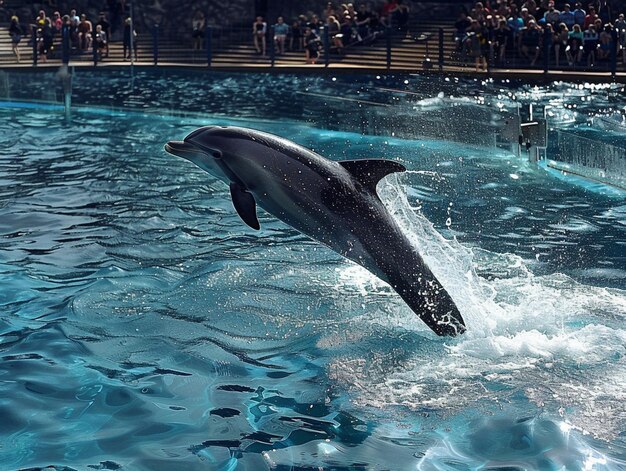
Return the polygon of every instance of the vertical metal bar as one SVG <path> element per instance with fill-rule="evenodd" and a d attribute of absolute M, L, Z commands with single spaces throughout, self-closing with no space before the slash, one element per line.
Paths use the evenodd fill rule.
<path fill-rule="evenodd" d="M 93 62 L 94 67 L 97 66 L 98 62 L 98 51 L 95 27 L 94 29 L 92 25 L 91 37 L 92 41 L 92 52 Z"/>
<path fill-rule="evenodd" d="M 443 70 L 444 62 L 444 29 L 440 27 L 438 31 L 438 46 L 439 51 L 438 52 L 438 62 L 439 70 L 441 71 Z"/>
<path fill-rule="evenodd" d="M 270 63 L 271 67 L 275 67 L 275 57 L 276 53 L 275 48 L 275 43 L 274 39 L 275 35 L 275 29 L 273 25 L 271 25 L 269 31 L 270 35 L 269 39 L 270 45 Z"/>
<path fill-rule="evenodd" d="M 391 62 L 392 54 L 391 49 L 392 43 L 392 39 L 391 35 L 392 29 L 389 25 L 385 28 L 386 42 L 386 61 L 387 69 L 391 69 Z"/>
<path fill-rule="evenodd" d="M 618 39 L 618 34 L 615 28 L 611 32 L 611 37 L 610 60 L 610 70 L 613 81 L 616 77 L 617 67 L 617 61 Z"/>
<path fill-rule="evenodd" d="M 31 35 L 32 33 L 33 51 L 33 66 L 37 66 L 38 58 L 38 44 L 37 31 L 37 27 L 33 24 Z"/>
<path fill-rule="evenodd" d="M 135 59 L 135 46 L 136 48 L 135 41 L 134 32 L 135 30 L 134 25 L 133 6 L 132 2 L 129 2 L 130 14 L 130 39 L 129 43 L 131 59 L 131 71 L 134 71 L 133 67 Z M 133 74 L 134 76 L 134 72 L 130 72 Z"/>
<path fill-rule="evenodd" d="M 159 34 L 159 25 L 155 23 L 153 30 L 153 60 L 155 67 L 158 63 L 158 58 L 159 52 L 158 48 Z"/>
<path fill-rule="evenodd" d="M 552 34 L 548 28 L 545 28 L 543 36 L 543 56 L 544 61 L 543 68 L 543 72 L 546 76 L 549 71 L 550 51 L 552 43 Z"/>
<path fill-rule="evenodd" d="M 323 38 L 323 45 L 325 54 L 324 55 L 324 66 L 328 68 L 330 61 L 330 44 L 329 29 L 329 25 L 328 23 L 324 25 Z"/>
<path fill-rule="evenodd" d="M 69 64 L 70 58 L 71 47 L 70 40 L 70 27 L 67 25 L 63 25 L 62 30 L 62 63 L 66 65 Z"/>
<path fill-rule="evenodd" d="M 212 27 L 207 25 L 205 29 L 206 50 L 207 54 L 207 66 L 211 68 L 212 58 Z"/>

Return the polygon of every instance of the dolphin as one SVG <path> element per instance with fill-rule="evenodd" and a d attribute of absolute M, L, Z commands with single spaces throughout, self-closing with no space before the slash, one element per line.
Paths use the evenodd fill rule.
<path fill-rule="evenodd" d="M 344 257 L 362 266 L 392 287 L 421 320 L 439 336 L 454 336 L 467 330 L 461 314 L 450 296 L 433 274 L 376 193 L 377 183 L 388 174 L 406 171 L 404 166 L 392 160 L 372 159 L 332 161 L 286 139 L 267 133 L 240 127 L 208 126 L 197 129 L 180 141 L 169 141 L 165 146 L 166 152 L 186 159 L 222 180 L 229 185 L 233 206 L 242 220 L 254 230 L 260 229 L 256 208 L 257 204 L 266 211 L 302 233 L 327 246 Z"/>

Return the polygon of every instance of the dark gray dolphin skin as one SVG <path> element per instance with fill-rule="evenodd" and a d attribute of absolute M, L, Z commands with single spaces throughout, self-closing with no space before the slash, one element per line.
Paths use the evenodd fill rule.
<path fill-rule="evenodd" d="M 241 219 L 256 231 L 260 228 L 256 212 L 256 205 L 308 236 L 326 245 L 334 251 L 364 267 L 391 286 L 417 315 L 438 335 L 456 336 L 466 330 L 462 317 L 450 296 L 430 270 L 377 195 L 376 184 L 389 173 L 406 171 L 402 165 L 390 160 L 374 159 L 331 161 L 286 139 L 268 133 L 237 127 L 208 126 L 195 130 L 182 141 L 170 141 L 164 146 L 167 152 L 186 159 L 229 184 L 233 204 Z"/>

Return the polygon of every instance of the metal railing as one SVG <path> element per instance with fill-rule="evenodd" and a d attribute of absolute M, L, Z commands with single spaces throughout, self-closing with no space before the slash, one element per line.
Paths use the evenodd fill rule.
<path fill-rule="evenodd" d="M 326 66 L 339 63 L 346 65 L 367 62 L 378 68 L 427 71 L 436 66 L 439 71 L 450 70 L 467 71 L 476 68 L 476 58 L 462 41 L 454 42 L 453 31 L 440 28 L 426 32 L 412 32 L 389 27 L 378 30 L 375 35 L 367 40 L 359 37 L 338 51 L 327 26 L 321 26 L 319 33 L 319 59 L 316 63 Z M 203 64 L 209 67 L 216 65 L 216 59 L 220 58 L 220 65 L 224 64 L 224 58 L 240 59 L 239 66 L 247 63 L 272 67 L 287 63 L 291 65 L 305 64 L 304 53 L 300 38 L 288 38 L 289 50 L 285 57 L 279 55 L 275 44 L 273 27 L 268 27 L 265 38 L 266 50 L 264 55 L 256 54 L 252 46 L 252 29 L 245 27 L 206 27 L 200 48 L 192 49 L 190 38 L 180 35 L 179 31 L 168 31 L 156 25 L 150 30 L 142 33 L 131 47 L 138 50 L 142 62 L 152 62 L 155 66 L 162 62 Z M 490 41 L 482 48 L 487 73 L 507 69 L 520 69 L 540 71 L 546 74 L 556 71 L 589 72 L 608 72 L 615 78 L 620 62 L 626 69 L 626 61 L 621 61 L 622 51 L 618 35 L 614 30 L 608 49 L 610 54 L 602 61 L 596 62 L 592 68 L 582 65 L 556 64 L 553 40 L 547 36 L 540 47 L 538 59 L 534 65 L 520 55 L 518 47 L 511 47 L 506 50 L 504 61 L 500 61 L 494 43 Z M 88 55 L 77 53 L 71 43 L 68 30 L 64 28 L 55 40 L 56 49 L 62 54 L 54 53 L 52 59 L 67 64 L 71 59 L 85 61 Z M 39 65 L 41 34 L 34 26 L 31 31 L 32 65 Z M 93 43 L 92 60 L 94 66 L 103 61 Z M 111 46 L 120 46 L 119 42 L 111 42 Z M 414 53 L 413 57 L 406 58 L 409 53 Z M 294 53 L 303 54 L 299 58 Z"/>

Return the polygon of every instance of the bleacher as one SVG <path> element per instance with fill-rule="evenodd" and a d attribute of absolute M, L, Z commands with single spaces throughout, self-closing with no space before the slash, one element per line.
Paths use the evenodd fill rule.
<path fill-rule="evenodd" d="M 410 24 L 408 33 L 394 34 L 392 40 L 391 69 L 420 70 L 427 55 L 436 64 L 438 56 L 438 37 L 440 28 L 444 29 L 444 54 L 447 60 L 451 59 L 454 48 L 452 21 L 431 20 L 418 23 L 414 21 Z M 240 67 L 244 65 L 261 67 L 270 65 L 270 43 L 265 57 L 257 54 L 254 48 L 249 28 L 233 28 L 213 32 L 211 63 L 212 67 Z M 207 49 L 193 50 L 190 37 L 174 38 L 160 31 L 157 39 L 158 63 L 208 65 Z M 385 38 L 379 38 L 375 43 L 367 45 L 355 45 L 347 47 L 341 55 L 331 50 L 330 63 L 344 66 L 365 67 L 380 69 L 387 67 L 387 46 Z M 138 62 L 149 64 L 154 63 L 154 32 L 145 32 L 137 37 Z M 6 26 L 0 26 L 0 66 L 15 65 L 16 60 L 11 47 L 11 40 Z M 287 51 L 284 55 L 275 55 L 275 67 L 304 66 L 304 51 Z M 117 63 L 124 62 L 121 41 L 112 41 L 109 45 L 109 57 L 101 59 L 103 63 Z M 20 43 L 21 59 L 22 64 L 33 64 L 31 35 L 25 35 Z M 75 64 L 85 64 L 93 63 L 93 55 L 91 51 L 80 53 L 72 53 L 71 62 Z M 48 63 L 57 64 L 61 59 L 60 40 L 57 36 L 53 53 L 48 58 Z M 324 56 L 323 52 L 318 63 L 323 63 Z"/>

